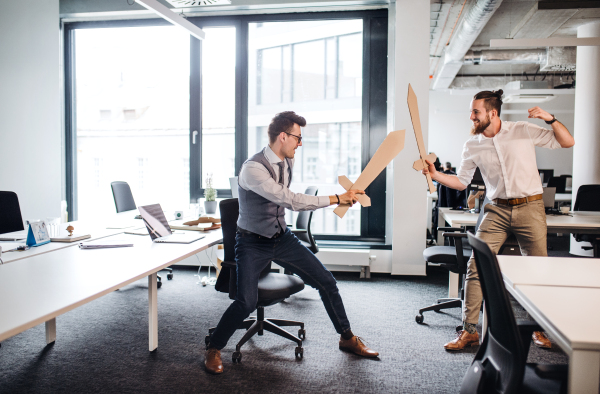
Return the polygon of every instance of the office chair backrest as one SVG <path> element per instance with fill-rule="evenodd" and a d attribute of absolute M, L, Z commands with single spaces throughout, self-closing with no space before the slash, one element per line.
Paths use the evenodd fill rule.
<path fill-rule="evenodd" d="M 310 227 L 313 211 L 300 211 L 297 217 L 296 224 L 295 228 L 300 229 L 306 229 L 308 233 L 300 233 L 296 234 L 297 238 L 312 245 L 317 246 L 312 235 Z M 313 196 L 317 196 L 318 188 L 315 186 L 310 186 L 305 190 L 305 194 Z M 314 250 L 313 253 L 317 253 Z"/>
<path fill-rule="evenodd" d="M 600 185 L 581 185 L 578 190 L 573 210 L 576 211 L 600 211 Z"/>
<path fill-rule="evenodd" d="M 131 190 L 127 182 L 117 181 L 111 183 L 111 187 L 116 207 L 117 213 L 125 211 L 135 210 L 137 207 L 134 201 Z"/>
<path fill-rule="evenodd" d="M 9 191 L 0 191 L 0 234 L 8 233 L 16 231 L 24 230 L 23 222 L 21 214 L 20 207 L 16 193 Z"/>
<path fill-rule="evenodd" d="M 547 187 L 555 187 L 556 189 L 556 193 L 565 193 L 566 189 L 566 178 L 562 177 L 552 177 L 548 182 Z"/>
<path fill-rule="evenodd" d="M 488 320 L 488 325 L 486 335 L 471 367 L 483 369 L 480 382 L 475 383 L 466 379 L 473 379 L 474 374 L 467 373 L 461 392 L 467 392 L 464 386 L 477 387 L 476 392 L 489 393 L 493 392 L 506 393 L 518 392 L 523 378 L 525 363 L 525 353 L 510 301 L 501 274 L 496 257 L 486 243 L 468 232 L 469 242 L 473 249 Z"/>
<path fill-rule="evenodd" d="M 237 228 L 237 222 L 239 214 L 239 203 L 237 198 L 222 200 L 219 205 L 221 220 L 221 226 L 223 235 L 224 257 L 224 261 L 235 262 L 235 240 Z"/>

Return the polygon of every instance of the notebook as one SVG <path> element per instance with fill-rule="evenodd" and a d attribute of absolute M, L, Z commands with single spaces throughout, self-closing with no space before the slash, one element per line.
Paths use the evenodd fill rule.
<path fill-rule="evenodd" d="M 167 221 L 160 204 L 153 204 L 151 205 L 137 207 L 140 213 L 143 221 L 153 241 L 159 243 L 190 243 L 206 237 L 196 232 L 189 232 L 173 234 Z"/>

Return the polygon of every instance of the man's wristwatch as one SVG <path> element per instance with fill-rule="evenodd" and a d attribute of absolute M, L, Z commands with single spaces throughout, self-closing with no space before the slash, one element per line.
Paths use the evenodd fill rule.
<path fill-rule="evenodd" d="M 551 124 L 557 121 L 556 117 L 552 114 L 551 114 L 553 118 L 553 119 L 549 121 L 545 121 L 546 124 Z"/>

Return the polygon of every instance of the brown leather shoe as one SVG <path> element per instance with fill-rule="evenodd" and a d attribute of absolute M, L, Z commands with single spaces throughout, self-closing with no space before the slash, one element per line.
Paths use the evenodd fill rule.
<path fill-rule="evenodd" d="M 544 332 L 540 331 L 534 331 L 532 335 L 532 338 L 533 342 L 537 347 L 544 348 L 548 349 L 552 347 L 551 341 L 549 339 Z"/>
<path fill-rule="evenodd" d="M 208 372 L 214 374 L 219 374 L 223 373 L 223 366 L 219 349 L 211 348 L 206 351 L 205 356 L 205 367 Z"/>
<path fill-rule="evenodd" d="M 360 356 L 367 357 L 378 357 L 379 353 L 373 350 L 368 348 L 362 340 L 362 339 L 357 336 L 353 336 L 353 337 L 347 340 L 340 338 L 339 345 L 339 349 L 342 350 L 352 352 Z"/>
<path fill-rule="evenodd" d="M 479 337 L 477 332 L 471 334 L 464 330 L 458 332 L 457 337 L 452 341 L 445 344 L 444 347 L 446 350 L 455 351 L 462 350 L 468 346 L 474 346 L 479 345 Z"/>

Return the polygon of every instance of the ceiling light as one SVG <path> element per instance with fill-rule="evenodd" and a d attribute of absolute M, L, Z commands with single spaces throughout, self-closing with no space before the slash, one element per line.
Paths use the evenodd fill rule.
<path fill-rule="evenodd" d="M 185 8 L 192 7 L 207 6 L 216 5 L 231 4 L 231 0 L 165 0 L 173 6 L 177 8 Z"/>
<path fill-rule="evenodd" d="M 600 46 L 600 37 L 588 37 L 584 38 L 568 37 L 551 37 L 553 38 L 529 39 L 490 39 L 490 48 L 509 47 L 513 48 L 522 47 L 557 47 L 580 46 Z"/>
<path fill-rule="evenodd" d="M 173 12 L 168 8 L 160 3 L 156 0 L 134 0 L 139 4 L 148 9 L 154 12 L 164 19 L 170 22 L 175 25 L 180 27 L 184 29 L 193 36 L 201 40 L 205 39 L 205 33 L 197 26 L 190 22 L 182 16 L 177 14 Z"/>

